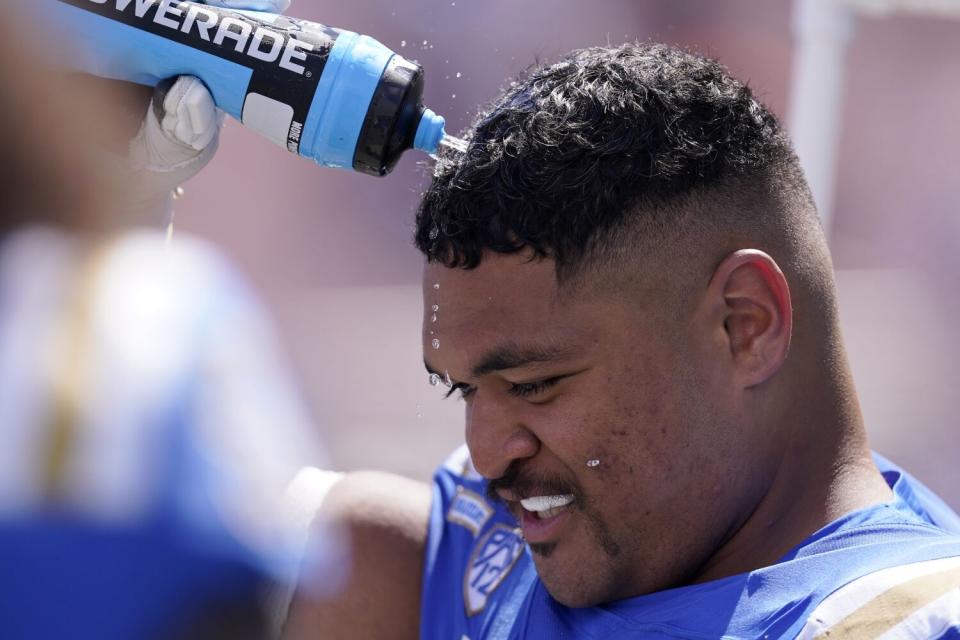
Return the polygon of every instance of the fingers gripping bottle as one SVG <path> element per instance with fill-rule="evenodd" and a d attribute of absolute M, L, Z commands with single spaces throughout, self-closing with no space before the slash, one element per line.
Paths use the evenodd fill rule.
<path fill-rule="evenodd" d="M 378 176 L 388 174 L 406 149 L 415 148 L 434 154 L 444 134 L 444 119 L 422 105 L 423 71 L 419 65 L 400 56 L 368 36 L 274 14 L 226 9 L 180 0 L 45 0 L 57 43 L 65 43 L 70 66 L 77 71 L 154 86 L 167 79 L 183 74 L 196 75 L 206 84 L 218 106 L 243 123 L 281 145 L 324 166 L 347 168 Z"/>

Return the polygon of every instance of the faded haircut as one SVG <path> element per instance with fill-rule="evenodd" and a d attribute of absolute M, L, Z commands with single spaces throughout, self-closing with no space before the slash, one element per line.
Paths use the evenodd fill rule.
<path fill-rule="evenodd" d="M 634 43 L 612 48 L 592 48 L 574 51 L 556 63 L 532 68 L 476 119 L 466 134 L 467 152 L 443 154 L 417 211 L 415 242 L 429 262 L 470 269 L 480 264 L 484 252 L 511 253 L 526 251 L 555 261 L 559 281 L 576 276 L 586 267 L 616 261 L 633 251 L 658 251 L 667 238 L 703 236 L 703 231 L 766 238 L 795 252 L 812 246 L 820 259 L 826 256 L 813 202 L 792 146 L 776 117 L 719 63 L 667 45 Z"/>

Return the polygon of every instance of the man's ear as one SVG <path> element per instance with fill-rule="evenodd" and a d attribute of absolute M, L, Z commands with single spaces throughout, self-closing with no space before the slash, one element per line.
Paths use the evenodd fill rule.
<path fill-rule="evenodd" d="M 755 386 L 765 381 L 779 369 L 787 356 L 792 334 L 792 303 L 788 284 L 783 273 L 771 256 L 757 249 L 743 249 L 730 254 L 717 267 L 708 287 L 708 299 L 714 320 L 722 323 L 722 335 L 728 348 L 733 368 L 744 388 Z"/>

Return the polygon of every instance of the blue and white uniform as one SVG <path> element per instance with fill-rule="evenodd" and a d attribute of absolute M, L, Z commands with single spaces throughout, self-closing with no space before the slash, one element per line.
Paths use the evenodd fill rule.
<path fill-rule="evenodd" d="M 465 447 L 453 455 L 435 475 L 424 575 L 420 636 L 425 640 L 597 639 L 670 638 L 708 639 L 807 638 L 823 637 L 904 639 L 911 638 L 960 638 L 960 518 L 916 479 L 877 455 L 876 461 L 895 496 L 891 502 L 854 511 L 814 533 L 772 566 L 702 584 L 691 585 L 594 607 L 571 609 L 554 602 L 538 578 L 531 554 L 512 515 L 500 504 L 485 499 L 486 482 L 473 470 Z"/>
<path fill-rule="evenodd" d="M 265 312 L 237 272 L 211 246 L 180 233 L 170 245 L 159 230 L 130 231 L 94 245 L 88 239 L 55 228 L 31 227 L 6 234 L 0 247 L 0 637 L 25 640 L 72 639 L 120 640 L 151 637 L 160 630 L 216 611 L 212 604 L 258 596 L 266 577 L 289 580 L 301 562 L 296 530 L 284 520 L 282 500 L 287 484 L 304 465 L 323 463 L 321 450 L 275 341 Z M 308 561 L 327 570 L 309 575 L 335 575 L 339 551 L 319 544 L 310 546 Z"/>

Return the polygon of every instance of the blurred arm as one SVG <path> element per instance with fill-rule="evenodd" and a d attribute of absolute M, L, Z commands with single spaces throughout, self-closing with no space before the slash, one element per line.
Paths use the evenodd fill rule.
<path fill-rule="evenodd" d="M 352 550 L 351 573 L 342 592 L 333 600 L 317 603 L 299 592 L 292 603 L 284 634 L 286 640 L 333 640 L 363 638 L 367 640 L 415 640 L 419 635 L 420 603 L 423 563 L 431 496 L 429 485 L 390 474 L 373 472 L 359 472 L 346 475 L 327 493 L 320 515 L 320 521 L 340 523 L 348 533 Z M 316 529 L 321 536 L 326 526 Z"/>

